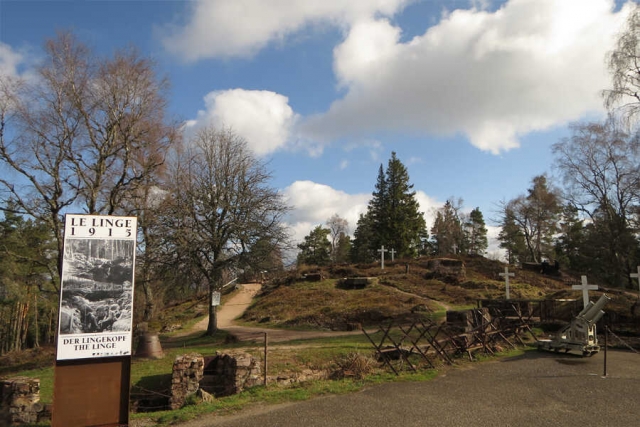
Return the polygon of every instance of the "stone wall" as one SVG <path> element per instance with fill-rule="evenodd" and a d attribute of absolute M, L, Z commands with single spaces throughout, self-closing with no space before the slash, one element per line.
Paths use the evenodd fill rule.
<path fill-rule="evenodd" d="M 173 365 L 171 391 L 171 397 L 169 401 L 169 405 L 171 409 L 177 409 L 183 406 L 189 396 L 195 394 L 199 388 L 199 383 L 203 376 L 204 362 L 204 358 L 198 354 L 193 353 L 177 356 Z"/>
<path fill-rule="evenodd" d="M 0 426 L 10 425 L 33 424 L 51 418 L 51 408 L 40 403 L 40 380 L 26 377 L 14 377 L 0 380 Z"/>

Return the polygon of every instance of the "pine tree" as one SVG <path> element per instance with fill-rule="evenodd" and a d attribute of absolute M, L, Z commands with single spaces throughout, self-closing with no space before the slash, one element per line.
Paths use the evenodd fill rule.
<path fill-rule="evenodd" d="M 487 231 L 482 213 L 478 206 L 470 213 L 465 225 L 465 230 L 467 245 L 467 250 L 470 255 L 483 255 L 488 246 Z"/>
<path fill-rule="evenodd" d="M 298 254 L 297 261 L 298 265 L 312 265 L 323 266 L 331 264 L 331 243 L 328 239 L 330 232 L 330 230 L 321 226 L 316 226 L 304 239 L 303 243 L 298 244 L 298 248 L 302 251 Z"/>
<path fill-rule="evenodd" d="M 409 177 L 407 169 L 396 157 L 396 153 L 392 151 L 392 156 L 389 161 L 386 173 L 387 198 L 388 202 L 387 212 L 386 225 L 383 229 L 388 233 L 386 237 L 387 241 L 385 245 L 398 251 L 399 257 L 412 257 L 417 255 L 423 238 L 426 237 L 426 225 L 423 215 L 419 210 L 419 205 L 415 197 L 416 193 L 413 189 L 413 184 L 409 184 Z"/>
<path fill-rule="evenodd" d="M 361 214 L 357 223 L 356 229 L 354 233 L 354 238 L 351 244 L 350 255 L 351 262 L 356 263 L 370 263 L 376 259 L 374 249 L 376 245 L 374 241 L 375 235 L 371 215 L 368 211 L 366 214 Z"/>
<path fill-rule="evenodd" d="M 352 252 L 352 260 L 356 262 L 364 262 L 376 259 L 376 250 L 383 245 L 387 248 L 395 250 L 399 257 L 411 257 L 417 255 L 424 241 L 427 237 L 426 224 L 413 190 L 413 184 L 409 184 L 409 176 L 406 168 L 397 158 L 394 151 L 386 169 L 380 166 L 374 192 L 368 206 L 367 214 L 360 218 L 354 237 Z"/>
<path fill-rule="evenodd" d="M 458 208 L 454 207 L 453 200 L 447 200 L 445 204 L 436 214 L 434 224 L 431 230 L 432 240 L 432 245 L 434 249 L 434 253 L 438 255 L 445 255 L 458 253 L 464 249 L 464 236 L 462 227 L 458 212 Z"/>

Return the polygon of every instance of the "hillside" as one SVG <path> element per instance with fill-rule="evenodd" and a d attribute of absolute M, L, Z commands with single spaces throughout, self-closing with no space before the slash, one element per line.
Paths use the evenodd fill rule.
<path fill-rule="evenodd" d="M 434 318 L 444 318 L 445 311 L 474 307 L 480 299 L 505 299 L 505 280 L 498 274 L 504 271 L 505 264 L 481 257 L 458 257 L 447 260 L 454 266 L 450 268 L 433 268 L 434 259 L 387 262 L 383 271 L 378 264 L 341 266 L 321 268 L 304 268 L 266 283 L 252 306 L 246 311 L 241 320 L 245 323 L 273 327 L 316 328 L 336 330 L 348 330 L 361 326 L 374 326 L 385 320 L 409 318 L 417 313 Z M 510 299 L 581 299 L 580 291 L 571 290 L 571 284 L 579 282 L 579 278 L 567 275 L 562 272 L 551 275 L 511 267 L 510 271 L 515 272 L 515 277 L 510 278 Z M 604 310 L 616 313 L 615 318 L 622 322 L 630 321 L 638 294 L 617 289 L 605 290 L 613 299 Z M 343 278 L 368 278 L 368 284 L 359 290 L 345 285 Z M 591 299 L 595 300 L 602 292 L 592 292 Z"/>

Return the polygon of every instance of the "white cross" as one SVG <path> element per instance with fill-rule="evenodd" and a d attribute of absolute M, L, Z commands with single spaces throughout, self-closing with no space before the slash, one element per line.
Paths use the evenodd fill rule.
<path fill-rule="evenodd" d="M 582 290 L 584 307 L 588 305 L 589 301 L 588 290 L 597 290 L 599 286 L 595 285 L 588 285 L 587 278 L 588 277 L 583 275 L 582 277 L 581 275 L 581 285 L 572 285 L 572 289 L 578 290 Z"/>
<path fill-rule="evenodd" d="M 508 272 L 508 267 L 509 266 L 505 267 L 504 273 L 499 273 L 499 276 L 501 276 L 505 278 L 506 292 L 506 300 L 510 299 L 509 286 L 509 277 L 513 277 L 516 275 L 513 273 Z"/>
<path fill-rule="evenodd" d="M 631 278 L 635 278 L 638 279 L 639 283 L 639 293 L 640 291 L 640 266 L 637 266 L 637 273 L 631 273 L 630 276 Z"/>
<path fill-rule="evenodd" d="M 382 244 L 381 249 L 376 250 L 380 253 L 381 253 L 381 269 L 384 269 L 384 253 L 389 251 L 383 247 L 385 246 L 383 245 Z"/>
<path fill-rule="evenodd" d="M 452 253 L 457 254 L 457 251 L 458 247 L 455 243 L 452 245 L 453 251 L 454 252 Z"/>
<path fill-rule="evenodd" d="M 389 252 L 390 252 L 392 260 L 393 262 L 394 260 L 394 256 L 396 252 L 395 249 L 392 248 Z"/>

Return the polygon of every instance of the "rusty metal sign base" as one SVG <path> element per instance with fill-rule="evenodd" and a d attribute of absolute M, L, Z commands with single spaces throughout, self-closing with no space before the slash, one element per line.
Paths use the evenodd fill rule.
<path fill-rule="evenodd" d="M 55 372 L 53 412 L 52 417 L 52 427 L 103 427 L 128 426 L 129 418 L 129 404 L 131 361 L 131 356 L 96 359 L 84 359 L 61 361 L 56 361 Z"/>

